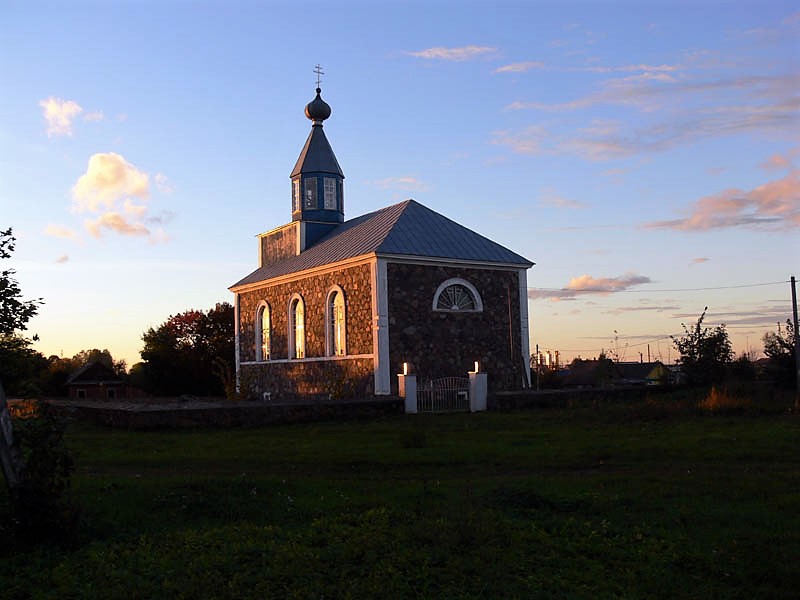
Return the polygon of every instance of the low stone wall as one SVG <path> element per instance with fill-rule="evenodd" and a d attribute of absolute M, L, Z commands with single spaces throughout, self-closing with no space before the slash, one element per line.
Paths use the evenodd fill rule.
<path fill-rule="evenodd" d="M 351 420 L 370 419 L 403 413 L 402 398 L 388 397 L 384 399 L 368 399 L 363 401 L 266 404 L 259 402 L 194 402 L 182 404 L 150 405 L 119 404 L 59 401 L 46 401 L 55 413 L 63 417 L 110 427 L 139 430 L 164 428 L 169 429 L 190 428 L 258 426 L 282 423 L 297 423 L 330 420 Z"/>
<path fill-rule="evenodd" d="M 648 396 L 668 392 L 670 388 L 663 386 L 632 386 L 628 387 L 598 388 L 559 390 L 545 390 L 541 391 L 529 390 L 490 393 L 487 402 L 489 410 L 505 410 L 539 408 L 554 408 L 590 406 L 608 402 L 631 402 L 642 401 Z"/>

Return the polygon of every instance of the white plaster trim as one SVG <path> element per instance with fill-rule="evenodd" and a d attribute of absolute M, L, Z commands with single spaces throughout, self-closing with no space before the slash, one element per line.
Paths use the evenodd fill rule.
<path fill-rule="evenodd" d="M 478 313 L 483 312 L 483 304 L 481 296 L 475 286 L 468 281 L 461 278 L 450 278 L 439 285 L 434 295 L 432 303 L 432 309 L 434 312 L 461 313 Z M 437 308 L 438 300 L 443 290 L 452 285 L 461 285 L 469 290 L 472 294 L 475 302 L 476 308 L 472 309 L 455 311 L 450 309 L 441 309 Z"/>
<path fill-rule="evenodd" d="M 238 293 L 234 295 L 234 309 L 235 313 L 234 317 L 235 335 L 235 362 L 236 384 L 237 393 L 240 389 L 240 342 L 240 296 Z"/>
<path fill-rule="evenodd" d="M 335 345 L 333 337 L 331 302 L 331 296 L 335 293 L 340 294 L 343 301 L 344 317 L 344 329 L 342 342 L 344 351 L 343 355 L 347 355 L 347 298 L 342 288 L 338 284 L 333 284 L 326 293 L 324 314 L 325 322 L 325 350 L 327 356 L 343 356 L 334 354 L 334 347 Z"/>
<path fill-rule="evenodd" d="M 295 227 L 298 223 L 297 221 L 293 221 L 282 225 L 260 234 L 257 234 L 256 237 L 260 238 L 268 236 L 281 230 L 290 228 Z"/>
<path fill-rule="evenodd" d="M 387 395 L 391 393 L 390 355 L 389 332 L 387 263 L 384 259 L 377 259 L 371 266 L 372 288 L 373 330 L 373 352 L 375 357 L 374 370 L 374 385 L 375 395 Z"/>
<path fill-rule="evenodd" d="M 301 220 L 298 222 L 298 234 L 296 237 L 297 242 L 296 247 L 296 256 L 306 249 L 306 229 L 305 222 Z"/>
<path fill-rule="evenodd" d="M 312 357 L 300 359 L 272 359 L 268 361 L 246 361 L 240 363 L 244 366 L 263 365 L 296 363 L 313 362 L 338 361 L 361 359 L 374 359 L 374 354 L 362 354 L 360 355 L 332 356 L 320 357 Z"/>
<path fill-rule="evenodd" d="M 528 387 L 531 388 L 530 361 L 529 315 L 528 310 L 527 281 L 527 269 L 519 269 L 519 290 L 521 341 L 521 349 L 524 371 Z"/>

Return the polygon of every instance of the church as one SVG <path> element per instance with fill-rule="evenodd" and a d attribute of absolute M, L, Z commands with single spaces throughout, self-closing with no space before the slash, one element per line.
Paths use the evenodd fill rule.
<path fill-rule="evenodd" d="M 530 387 L 527 293 L 527 272 L 533 262 L 411 199 L 345 221 L 344 205 L 344 174 L 322 127 L 332 113 L 318 85 L 315 98 L 305 107 L 305 116 L 312 122 L 311 131 L 291 173 L 291 222 L 258 235 L 259 267 L 229 288 L 235 297 L 237 375 L 241 391 L 253 397 L 277 400 L 325 395 L 335 398 L 360 398 L 398 394 L 398 372 L 411 371 L 422 380 L 464 375 L 475 368 L 487 373 L 489 390 L 510 390 Z"/>

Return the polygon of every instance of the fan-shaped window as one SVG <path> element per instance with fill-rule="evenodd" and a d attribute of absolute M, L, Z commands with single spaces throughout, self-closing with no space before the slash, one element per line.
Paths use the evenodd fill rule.
<path fill-rule="evenodd" d="M 304 303 L 302 298 L 296 293 L 290 301 L 289 310 L 289 358 L 304 358 L 305 354 L 305 334 Z"/>
<path fill-rule="evenodd" d="M 346 324 L 345 301 L 343 290 L 338 286 L 334 286 L 328 294 L 326 306 L 326 318 L 327 328 L 326 332 L 327 348 L 327 354 L 330 356 L 342 356 L 346 354 Z"/>
<path fill-rule="evenodd" d="M 457 312 L 483 312 L 483 304 L 477 289 L 471 284 L 465 280 L 458 278 L 452 278 L 442 283 L 438 288 L 434 296 L 432 309 L 436 311 Z"/>
<path fill-rule="evenodd" d="M 265 361 L 270 359 L 271 325 L 271 313 L 269 305 L 266 302 L 262 302 L 257 311 L 255 327 L 255 332 L 256 338 L 255 342 L 256 348 L 256 361 Z"/>

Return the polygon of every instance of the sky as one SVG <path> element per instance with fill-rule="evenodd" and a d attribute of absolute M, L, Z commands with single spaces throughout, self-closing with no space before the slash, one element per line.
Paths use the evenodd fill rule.
<path fill-rule="evenodd" d="M 0 230 L 13 226 L 18 248 L 2 268 L 14 268 L 25 297 L 45 300 L 25 335 L 38 335 L 37 351 L 70 357 L 82 349 L 105 348 L 131 365 L 139 361 L 143 333 L 177 313 L 234 300 L 227 288 L 257 267 L 257 235 L 291 220 L 289 175 L 311 127 L 302 110 L 315 94 L 315 64 L 322 66 L 322 95 L 333 111 L 324 128 L 345 174 L 345 217 L 351 219 L 410 197 L 537 263 L 528 272 L 531 349 L 559 351 L 563 360 L 611 352 L 624 360 L 677 358 L 669 335 L 680 335 L 708 307 L 705 324 L 725 324 L 737 354 L 761 355 L 763 335 L 791 316 L 790 276 L 800 274 L 800 9 L 795 1 L 750 1 L 372 2 L 0 1 Z"/>

